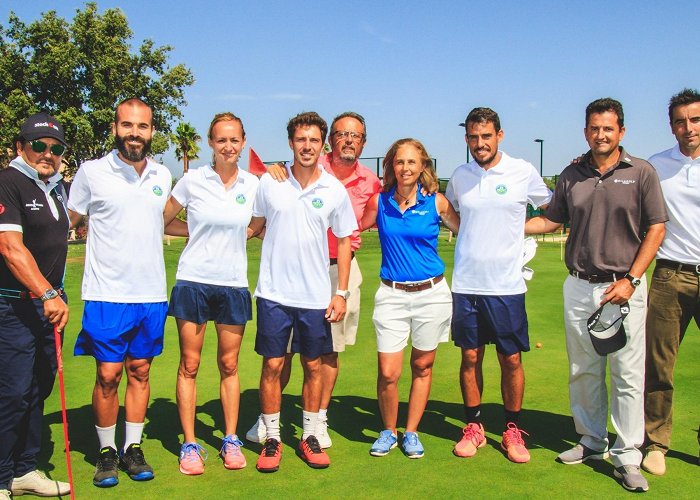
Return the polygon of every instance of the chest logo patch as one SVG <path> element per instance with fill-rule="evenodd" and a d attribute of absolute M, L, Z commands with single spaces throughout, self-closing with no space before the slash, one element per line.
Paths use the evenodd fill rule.
<path fill-rule="evenodd" d="M 238 194 L 235 199 L 236 203 L 240 204 L 244 204 L 246 201 L 244 194 Z"/>
<path fill-rule="evenodd" d="M 497 194 L 502 195 L 506 194 L 507 192 L 507 186 L 503 184 L 498 184 L 495 189 Z"/>
<path fill-rule="evenodd" d="M 37 211 L 41 209 L 44 205 L 40 203 L 37 203 L 36 199 L 34 199 L 33 198 L 32 203 L 28 203 L 24 206 L 27 207 L 28 207 L 33 211 Z"/>
<path fill-rule="evenodd" d="M 5 206 L 2 204 L 0 204 L 0 215 L 4 213 L 5 211 Z"/>
<path fill-rule="evenodd" d="M 614 182 L 616 184 L 620 183 L 624 185 L 633 184 L 636 182 L 634 179 L 615 179 Z"/>
<path fill-rule="evenodd" d="M 153 193 L 157 196 L 162 196 L 163 192 L 162 188 L 160 186 L 156 185 L 152 188 Z"/>
<path fill-rule="evenodd" d="M 311 203 L 313 207 L 318 209 L 322 208 L 324 204 L 322 199 L 318 198 L 314 198 Z"/>

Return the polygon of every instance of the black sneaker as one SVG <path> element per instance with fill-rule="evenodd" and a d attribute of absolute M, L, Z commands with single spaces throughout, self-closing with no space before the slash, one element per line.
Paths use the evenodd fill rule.
<path fill-rule="evenodd" d="M 116 449 L 109 447 L 105 447 L 100 450 L 96 465 L 96 469 L 93 479 L 93 483 L 95 486 L 104 488 L 114 486 L 118 484 L 118 468 L 119 460 Z"/>
<path fill-rule="evenodd" d="M 144 455 L 139 443 L 132 443 L 122 455 L 121 454 L 120 466 L 129 476 L 132 480 L 139 481 L 145 481 L 153 479 L 154 475 L 152 467 L 146 463 Z"/>

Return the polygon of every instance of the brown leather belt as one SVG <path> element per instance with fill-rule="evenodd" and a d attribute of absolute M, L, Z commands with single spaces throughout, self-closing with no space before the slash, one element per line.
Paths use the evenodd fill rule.
<path fill-rule="evenodd" d="M 700 264 L 697 265 L 678 262 L 664 259 L 657 259 L 656 264 L 657 266 L 674 269 L 679 272 L 689 272 L 700 276 Z"/>
<path fill-rule="evenodd" d="M 395 289 L 396 289 L 408 292 L 416 292 L 425 290 L 431 288 L 438 283 L 444 278 L 444 275 L 440 275 L 425 281 L 413 283 L 407 283 L 395 282 L 385 279 L 381 279 L 382 283 Z"/>
<path fill-rule="evenodd" d="M 587 281 L 592 284 L 610 283 L 624 278 L 626 273 L 614 273 L 606 274 L 590 275 L 573 270 L 570 269 L 569 272 L 570 275 L 583 280 Z"/>

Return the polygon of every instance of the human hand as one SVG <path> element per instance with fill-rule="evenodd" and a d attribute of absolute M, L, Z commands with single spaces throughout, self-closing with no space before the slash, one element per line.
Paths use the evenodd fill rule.
<path fill-rule="evenodd" d="M 59 331 L 63 330 L 67 323 L 69 318 L 69 310 L 68 306 L 64 301 L 60 294 L 58 297 L 48 300 L 43 303 L 44 309 L 44 315 L 49 321 L 49 322 L 57 327 Z"/>
<path fill-rule="evenodd" d="M 600 304 L 601 306 L 608 302 L 619 305 L 629 301 L 635 290 L 635 289 L 627 278 L 623 278 L 612 283 L 605 291 Z"/>
<path fill-rule="evenodd" d="M 346 303 L 345 299 L 338 295 L 334 295 L 332 299 L 328 308 L 327 308 L 325 317 L 329 322 L 334 323 L 339 322 L 343 320 L 346 312 Z"/>

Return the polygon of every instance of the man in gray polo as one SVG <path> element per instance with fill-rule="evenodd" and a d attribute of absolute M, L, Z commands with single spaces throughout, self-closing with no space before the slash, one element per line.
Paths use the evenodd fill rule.
<path fill-rule="evenodd" d="M 643 408 L 646 298 L 646 283 L 644 275 L 664 236 L 664 222 L 668 219 L 658 178 L 652 166 L 645 161 L 630 156 L 620 145 L 625 132 L 622 105 L 617 101 L 606 97 L 590 103 L 586 109 L 585 137 L 591 149 L 579 162 L 568 166 L 561 174 L 546 215 L 530 219 L 526 225 L 526 233 L 533 234 L 553 231 L 569 221 L 571 230 L 566 246 L 566 262 L 570 275 L 564 283 L 564 308 L 567 352 L 569 360 L 569 382 L 571 410 L 577 432 L 582 435 L 579 444 L 559 455 L 557 460 L 566 464 L 577 464 L 589 459 L 605 459 L 608 455 L 606 364 L 610 367 L 611 402 L 610 414 L 618 438 L 609 450 L 616 476 L 629 491 L 648 491 L 648 485 L 639 468 L 642 456 L 639 450 L 644 438 Z M 628 303 L 630 311 L 623 323 L 627 338 L 626 346 L 604 357 L 596 353 L 588 334 L 587 320 L 601 305 L 608 302 L 617 305 Z"/>
<path fill-rule="evenodd" d="M 679 347 L 691 319 L 700 327 L 700 108 L 700 94 L 697 90 L 685 89 L 671 98 L 669 105 L 669 117 L 672 132 L 677 140 L 677 145 L 653 156 L 649 160 L 658 173 L 670 217 L 666 227 L 666 235 L 659 250 L 649 292 L 649 308 L 646 330 L 647 341 L 645 397 L 645 425 L 647 437 L 647 453 L 641 465 L 648 472 L 658 475 L 666 473 L 665 456 L 670 446 L 672 423 L 673 373 Z M 700 430 L 697 439 L 700 444 Z"/>

